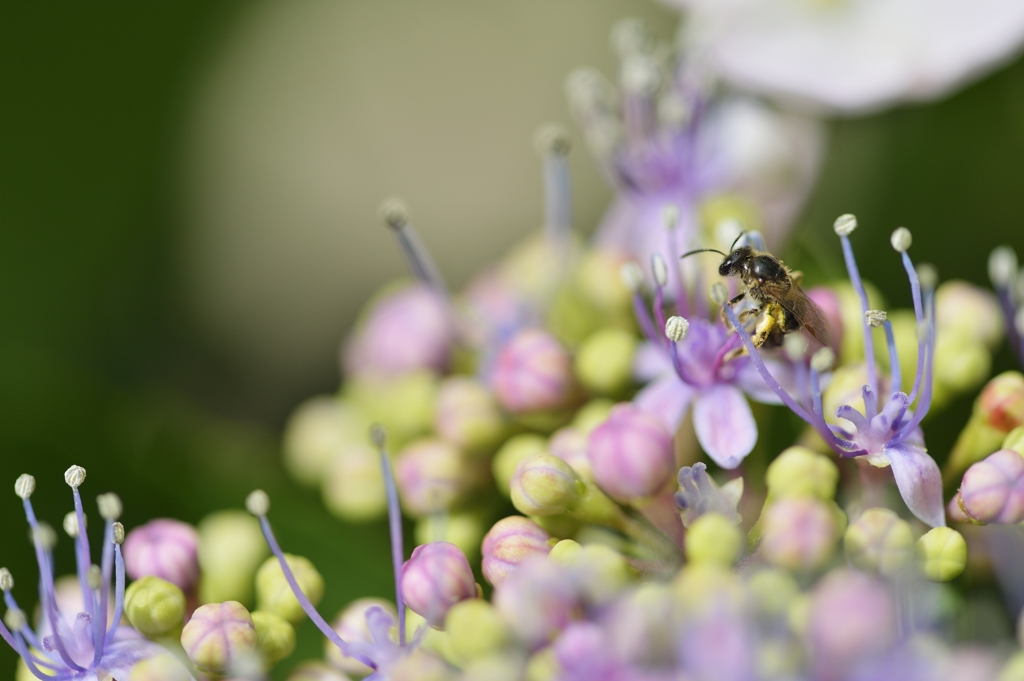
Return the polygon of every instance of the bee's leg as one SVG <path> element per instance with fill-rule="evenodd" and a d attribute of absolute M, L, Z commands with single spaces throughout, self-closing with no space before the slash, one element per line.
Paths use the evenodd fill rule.
<path fill-rule="evenodd" d="M 776 327 L 777 322 L 774 310 L 766 310 L 766 313 L 760 317 L 752 337 L 755 347 L 760 347 L 764 344 L 772 330 Z"/>

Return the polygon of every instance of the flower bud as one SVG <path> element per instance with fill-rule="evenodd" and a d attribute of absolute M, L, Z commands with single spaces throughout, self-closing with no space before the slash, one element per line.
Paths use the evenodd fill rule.
<path fill-rule="evenodd" d="M 287 581 L 278 559 L 271 555 L 256 572 L 255 584 L 257 605 L 259 610 L 273 613 L 292 623 L 298 623 L 304 617 L 305 613 Z M 323 578 L 310 561 L 304 557 L 284 554 L 285 559 L 301 590 L 315 607 L 323 595 L 324 585 Z"/>
<path fill-rule="evenodd" d="M 575 374 L 581 385 L 589 392 L 600 395 L 618 395 L 628 388 L 632 382 L 633 362 L 638 343 L 636 337 L 625 329 L 607 328 L 598 331 L 584 340 L 577 352 L 574 364 Z"/>
<path fill-rule="evenodd" d="M 511 500 L 516 509 L 527 515 L 557 515 L 572 509 L 579 503 L 585 490 L 585 485 L 569 465 L 557 457 L 550 454 L 536 454 L 520 463 L 511 481 Z"/>
<path fill-rule="evenodd" d="M 194 681 L 192 676 L 184 664 L 173 655 L 167 652 L 161 652 L 153 656 L 142 660 L 133 666 L 128 681 Z M 37 678 L 30 675 L 31 680 Z"/>
<path fill-rule="evenodd" d="M 574 426 L 566 426 L 552 434 L 548 442 L 548 451 L 570 465 L 582 479 L 588 482 L 593 482 L 593 474 L 591 464 L 587 454 L 589 435 Z"/>
<path fill-rule="evenodd" d="M 779 616 L 785 614 L 793 602 L 800 594 L 800 588 L 796 581 L 790 573 L 784 570 L 775 568 L 765 568 L 756 571 L 748 580 L 747 585 L 753 604 L 758 612 L 770 616 Z"/>
<path fill-rule="evenodd" d="M 891 597 L 885 586 L 875 579 L 861 573 L 841 569 L 831 572 L 819 581 L 811 596 L 806 631 L 810 646 L 813 667 L 820 672 L 815 678 L 831 678 L 827 670 L 849 669 L 858 663 L 882 653 L 891 645 L 895 635 L 895 614 Z"/>
<path fill-rule="evenodd" d="M 442 438 L 467 452 L 474 453 L 490 453 L 500 442 L 506 430 L 506 423 L 492 393 L 478 381 L 468 377 L 457 376 L 442 380 L 438 393 L 434 427 Z"/>
<path fill-rule="evenodd" d="M 742 547 L 743 537 L 735 522 L 720 514 L 711 512 L 700 516 L 687 528 L 685 548 L 687 558 L 694 563 L 713 563 L 730 567 L 739 557 Z"/>
<path fill-rule="evenodd" d="M 919 568 L 925 577 L 931 581 L 942 582 L 950 581 L 960 575 L 966 566 L 967 556 L 967 545 L 962 535 L 956 531 L 946 527 L 937 527 L 932 529 L 917 540 L 916 545 L 916 555 Z"/>
<path fill-rule="evenodd" d="M 388 432 L 388 444 L 392 451 L 396 451 L 406 443 L 429 432 L 433 426 L 438 385 L 437 375 L 426 371 L 417 371 L 389 377 L 370 375 L 349 377 L 343 386 L 346 401 L 353 406 L 366 423 L 379 424 Z M 358 434 L 357 442 L 366 442 L 366 429 Z"/>
<path fill-rule="evenodd" d="M 606 605 L 620 593 L 637 575 L 622 555 L 610 547 L 600 544 L 589 544 L 583 546 L 567 561 L 578 588 L 588 603 L 597 606 Z"/>
<path fill-rule="evenodd" d="M 990 373 L 991 365 L 991 354 L 982 342 L 964 334 L 940 332 L 935 348 L 934 389 L 933 403 L 943 404 L 956 394 L 972 390 L 982 383 Z"/>
<path fill-rule="evenodd" d="M 258 521 L 250 515 L 242 511 L 223 511 L 206 516 L 198 526 L 198 546 L 197 555 L 203 578 L 200 582 L 199 589 L 200 602 L 220 602 L 224 600 L 249 601 L 252 597 L 253 579 L 257 569 L 269 551 Z"/>
<path fill-rule="evenodd" d="M 122 548 L 126 571 L 130 579 L 137 580 L 147 576 L 155 576 L 167 581 L 184 590 L 189 590 L 196 585 L 199 575 L 198 551 L 199 537 L 196 528 L 186 523 L 171 519 L 156 519 L 132 530 L 126 537 Z"/>
<path fill-rule="evenodd" d="M 591 399 L 579 409 L 574 417 L 571 425 L 575 429 L 585 435 L 589 435 L 595 428 L 605 422 L 616 403 L 609 399 L 603 398 Z"/>
<path fill-rule="evenodd" d="M 899 517 L 891 510 L 883 508 L 871 508 L 864 511 L 847 529 L 844 536 L 844 548 L 852 564 L 859 569 L 875 571 L 887 576 L 896 574 L 909 564 L 913 556 L 914 537 L 910 525 Z"/>
<path fill-rule="evenodd" d="M 434 627 L 441 627 L 449 609 L 456 603 L 477 596 L 477 589 L 472 570 L 464 554 L 455 545 L 445 542 L 436 542 L 416 547 L 401 569 L 401 584 L 403 597 L 408 607 L 425 618 Z"/>
<path fill-rule="evenodd" d="M 674 453 L 671 434 L 667 432 L 659 420 L 629 404 L 621 404 L 612 409 L 606 422 L 594 429 L 589 438 L 587 454 L 592 466 L 594 478 L 598 485 L 612 497 L 621 500 L 631 500 L 653 496 L 666 486 L 675 472 Z"/>
<path fill-rule="evenodd" d="M 708 513 L 715 513 L 728 519 L 735 524 L 742 521 L 737 509 L 743 490 L 743 477 L 737 477 L 727 483 L 720 488 L 708 474 L 706 464 L 698 462 L 691 466 L 685 466 L 680 469 L 677 477 L 679 488 L 675 495 L 676 504 L 679 509 L 684 527 L 688 528 L 701 516 Z"/>
<path fill-rule="evenodd" d="M 539 558 L 525 562 L 494 592 L 493 603 L 498 613 L 515 634 L 529 646 L 534 647 L 549 641 L 570 622 L 578 607 L 578 593 L 567 569 L 549 560 Z"/>
<path fill-rule="evenodd" d="M 288 677 L 286 681 L 350 681 L 349 677 L 341 672 L 335 670 L 320 662 L 306 662 L 295 668 Z M 336 649 L 332 642 L 331 647 Z M 369 670 L 365 665 L 364 669 Z"/>
<path fill-rule="evenodd" d="M 993 348 L 1001 341 L 1003 334 L 1003 322 L 998 301 L 991 292 L 964 281 L 953 280 L 942 283 L 935 292 L 936 318 L 936 326 L 940 331 L 938 336 L 948 333 L 962 334 L 979 341 L 989 348 Z"/>
<path fill-rule="evenodd" d="M 807 288 L 806 293 L 808 297 L 818 308 L 822 313 L 830 339 L 838 352 L 841 348 L 841 342 L 843 338 L 843 317 L 840 299 L 836 292 L 827 286 Z M 791 337 L 787 334 L 786 338 Z"/>
<path fill-rule="evenodd" d="M 838 467 L 827 457 L 801 446 L 794 446 L 785 450 L 774 459 L 767 469 L 765 480 L 772 498 L 789 497 L 811 497 L 828 501 L 834 497 L 839 475 Z"/>
<path fill-rule="evenodd" d="M 154 576 L 145 576 L 133 582 L 124 593 L 124 613 L 134 628 L 148 637 L 153 638 L 166 636 L 180 631 L 183 624 L 186 605 L 185 597 L 181 589 L 173 583 Z"/>
<path fill-rule="evenodd" d="M 533 557 L 547 555 L 551 549 L 549 542 L 551 538 L 547 532 L 530 519 L 519 516 L 511 516 L 498 520 L 484 538 L 482 546 L 482 571 L 488 582 L 495 586 L 499 586 L 525 561 Z"/>
<path fill-rule="evenodd" d="M 553 410 L 567 406 L 574 394 L 574 385 L 572 373 L 572 361 L 568 353 L 554 337 L 541 329 L 527 329 L 519 332 L 499 351 L 491 378 L 496 397 L 503 407 L 514 414 Z"/>
<path fill-rule="evenodd" d="M 372 598 L 361 598 L 350 603 L 332 622 L 332 627 L 343 640 L 357 644 L 372 644 L 373 640 L 367 621 L 367 612 L 372 608 L 379 608 L 394 621 L 397 621 L 397 612 L 393 603 L 382 599 Z M 350 674 L 361 676 L 369 675 L 372 670 L 360 661 L 343 655 L 339 649 L 330 641 L 325 641 L 326 660 L 334 667 Z"/>
<path fill-rule="evenodd" d="M 511 481 L 520 463 L 535 454 L 547 452 L 547 443 L 542 436 L 531 433 L 524 433 L 510 438 L 497 452 L 492 462 L 492 473 L 497 487 L 506 497 L 510 495 Z"/>
<path fill-rule="evenodd" d="M 403 507 L 411 515 L 418 517 L 449 510 L 465 497 L 481 477 L 480 464 L 470 461 L 453 445 L 438 439 L 425 439 L 412 442 L 399 453 L 395 465 L 395 477 Z"/>
<path fill-rule="evenodd" d="M 958 504 L 969 519 L 981 523 L 1014 524 L 1024 521 L 1024 457 L 1015 451 L 1006 449 L 996 452 L 985 459 L 972 465 L 964 475 L 957 497 Z"/>
<path fill-rule="evenodd" d="M 257 642 L 257 634 L 250 613 L 239 602 L 229 601 L 199 606 L 183 629 L 181 643 L 189 659 L 203 672 L 222 673 L 230 669 L 233 662 L 253 653 Z"/>
<path fill-rule="evenodd" d="M 334 395 L 312 397 L 299 405 L 291 414 L 285 427 L 282 446 L 284 463 L 289 472 L 296 480 L 311 486 L 319 484 L 328 465 L 341 448 L 352 443 L 365 441 L 365 433 L 369 424 L 351 407 Z"/>
<path fill-rule="evenodd" d="M 414 537 L 417 545 L 427 544 L 433 541 L 444 541 L 454 544 L 472 561 L 478 555 L 486 529 L 483 514 L 478 510 L 468 510 L 468 511 L 437 514 L 418 519 L 415 524 Z"/>
<path fill-rule="evenodd" d="M 958 438 L 944 468 L 944 478 L 947 483 L 956 479 L 971 465 L 998 449 L 1008 433 L 1018 426 L 1024 425 L 1024 373 L 1009 371 L 998 375 L 989 381 L 975 402 L 972 417 Z"/>
<path fill-rule="evenodd" d="M 762 517 L 763 533 L 759 549 L 760 553 L 769 563 L 792 570 L 812 569 L 821 565 L 830 555 L 838 534 L 833 510 L 825 503 L 813 497 L 794 497 L 780 499 L 769 504 Z"/>
<path fill-rule="evenodd" d="M 448 364 L 455 333 L 448 305 L 439 294 L 426 285 L 416 284 L 405 288 L 385 290 L 369 303 L 363 313 L 359 324 L 342 351 L 342 362 L 347 375 L 363 374 L 391 376 L 417 370 L 443 371 Z"/>
<path fill-rule="evenodd" d="M 360 442 L 350 442 L 340 447 L 325 469 L 321 491 L 325 506 L 333 514 L 340 519 L 355 522 L 368 521 L 385 515 L 387 508 L 387 499 L 379 452 L 364 440 Z"/>
<path fill-rule="evenodd" d="M 291 655 L 296 646 L 296 634 L 292 625 L 276 614 L 257 610 L 251 614 L 257 636 L 256 649 L 264 660 L 269 664 L 273 664 Z"/>
<path fill-rule="evenodd" d="M 511 631 L 501 618 L 492 604 L 484 600 L 475 598 L 461 601 L 451 607 L 446 616 L 444 629 L 449 633 L 453 651 L 460 661 L 470 661 L 501 650 L 509 643 Z"/>
<path fill-rule="evenodd" d="M 452 667 L 437 655 L 427 650 L 425 646 L 421 645 L 406 655 L 397 659 L 394 664 L 390 666 L 388 676 L 389 681 L 456 681 L 456 676 Z"/>
<path fill-rule="evenodd" d="M 1007 435 L 1003 442 L 1001 449 L 1012 450 L 1024 456 L 1024 426 L 1019 426 L 1007 434 Z"/>
<path fill-rule="evenodd" d="M 570 566 L 578 557 L 583 547 L 577 542 L 571 539 L 564 539 L 557 542 L 550 550 L 548 556 L 550 560 L 565 566 Z"/>

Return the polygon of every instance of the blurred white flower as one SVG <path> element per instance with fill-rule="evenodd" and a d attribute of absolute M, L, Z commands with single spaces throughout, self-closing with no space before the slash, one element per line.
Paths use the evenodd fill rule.
<path fill-rule="evenodd" d="M 1014 57 L 1024 42 L 1024 1 L 1014 0 L 664 0 L 688 11 L 687 40 L 704 48 L 708 66 L 733 86 L 837 113 L 865 113 L 897 103 L 938 99 Z"/>

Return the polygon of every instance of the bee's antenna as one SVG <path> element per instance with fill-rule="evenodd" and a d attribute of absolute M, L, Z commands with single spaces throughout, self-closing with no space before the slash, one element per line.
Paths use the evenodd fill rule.
<path fill-rule="evenodd" d="M 730 247 L 730 251 L 733 251 L 736 245 L 742 237 L 746 234 L 745 230 L 741 231 L 740 232 L 734 240 Z"/>
<path fill-rule="evenodd" d="M 690 251 L 680 256 L 680 259 L 684 259 L 694 254 L 705 252 L 713 252 L 723 256 L 723 257 L 727 257 L 726 254 L 716 249 L 704 248 L 706 249 L 699 249 Z"/>

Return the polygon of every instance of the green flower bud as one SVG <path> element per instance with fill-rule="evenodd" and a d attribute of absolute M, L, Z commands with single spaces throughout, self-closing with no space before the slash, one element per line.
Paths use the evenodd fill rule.
<path fill-rule="evenodd" d="M 586 487 L 569 464 L 550 454 L 535 454 L 520 463 L 511 481 L 511 499 L 517 510 L 527 515 L 558 515 L 574 508 L 579 504 Z"/>
<path fill-rule="evenodd" d="M 926 578 L 932 581 L 941 582 L 949 581 L 960 575 L 966 567 L 967 557 L 967 547 L 966 542 L 960 533 L 950 528 L 944 527 L 935 527 L 918 539 L 916 545 L 916 553 L 919 568 Z"/>
<path fill-rule="evenodd" d="M 1024 681 L 1024 651 L 1019 651 L 1011 656 L 1006 662 L 1000 671 L 995 681 Z"/>
<path fill-rule="evenodd" d="M 492 472 L 497 487 L 505 496 L 510 496 L 510 487 L 512 478 L 519 464 L 524 460 L 535 454 L 546 452 L 547 444 L 545 438 L 532 432 L 511 437 L 498 451 L 492 461 Z"/>
<path fill-rule="evenodd" d="M 223 511 L 206 516 L 198 526 L 198 560 L 201 568 L 202 576 L 199 587 L 199 599 L 204 603 L 234 600 L 246 602 L 251 600 L 253 591 L 253 579 L 257 569 L 269 551 L 259 525 L 259 521 L 244 511 Z"/>
<path fill-rule="evenodd" d="M 299 405 L 291 415 L 285 428 L 283 439 L 283 461 L 289 472 L 298 481 L 311 486 L 319 483 L 327 465 L 341 448 L 350 443 L 364 441 L 368 422 L 335 396 L 318 396 L 309 399 Z"/>
<path fill-rule="evenodd" d="M 576 575 L 584 595 L 589 602 L 600 605 L 608 603 L 636 578 L 637 572 L 631 568 L 625 558 L 612 548 L 601 544 L 589 544 L 583 546 L 573 560 L 571 567 Z"/>
<path fill-rule="evenodd" d="M 790 497 L 812 497 L 828 501 L 834 497 L 839 475 L 838 467 L 827 457 L 801 446 L 795 446 L 787 449 L 774 459 L 768 467 L 765 478 L 771 498 Z"/>
<path fill-rule="evenodd" d="M 296 645 L 296 635 L 293 626 L 277 614 L 258 610 L 251 614 L 257 637 L 256 648 L 264 660 L 270 665 L 286 658 L 294 652 Z"/>
<path fill-rule="evenodd" d="M 375 377 L 360 376 L 346 382 L 345 392 L 351 403 L 368 422 L 381 424 L 388 431 L 390 448 L 396 450 L 412 439 L 428 432 L 433 425 L 438 385 L 436 377 L 429 371 L 415 371 L 392 377 Z"/>
<path fill-rule="evenodd" d="M 438 541 L 443 541 L 456 545 L 471 561 L 479 554 L 485 531 L 485 523 L 480 511 L 468 511 L 443 514 L 434 514 L 417 520 L 415 524 L 414 535 L 417 546 Z"/>
<path fill-rule="evenodd" d="M 627 389 L 632 382 L 632 365 L 637 346 L 637 338 L 631 333 L 621 329 L 609 328 L 598 331 L 587 338 L 579 347 L 574 363 L 574 371 L 582 386 L 590 392 L 601 395 L 618 395 Z"/>
<path fill-rule="evenodd" d="M 705 513 L 690 525 L 686 533 L 685 547 L 687 558 L 694 563 L 707 562 L 730 566 L 739 558 L 743 540 L 741 532 L 735 523 L 718 513 Z"/>
<path fill-rule="evenodd" d="M 155 656 L 145 659 L 133 666 L 128 681 L 191 681 L 193 677 L 182 663 L 172 655 L 167 653 L 161 653 Z M 35 680 L 35 676 L 30 674 L 29 678 Z"/>
<path fill-rule="evenodd" d="M 602 398 L 596 398 L 583 405 L 573 418 L 572 426 L 585 435 L 589 435 L 592 430 L 606 421 L 611 410 L 616 404 L 613 400 Z"/>
<path fill-rule="evenodd" d="M 966 469 L 998 449 L 1008 433 L 1024 424 L 1024 375 L 1015 371 L 1008 371 L 996 376 L 988 382 L 975 402 L 971 419 L 958 438 L 944 468 L 944 481 L 948 484 L 956 482 Z"/>
<path fill-rule="evenodd" d="M 176 634 L 183 625 L 186 604 L 185 597 L 181 589 L 168 581 L 152 576 L 147 576 L 133 582 L 124 593 L 124 614 L 135 629 L 148 637 L 154 638 Z"/>
<path fill-rule="evenodd" d="M 505 647 L 510 641 L 510 630 L 490 603 L 481 599 L 468 599 L 455 604 L 447 613 L 445 621 L 445 629 L 450 635 L 452 650 L 460 662 L 467 662 L 498 651 Z"/>
<path fill-rule="evenodd" d="M 583 547 L 576 541 L 569 539 L 563 539 L 554 545 L 548 555 L 549 559 L 566 566 L 573 564 L 579 556 Z"/>
<path fill-rule="evenodd" d="M 1024 426 L 1019 426 L 1007 434 L 1000 449 L 1009 449 L 1015 451 L 1024 456 Z"/>
<path fill-rule="evenodd" d="M 323 663 L 319 662 L 307 662 L 296 667 L 288 677 L 286 681 L 350 681 L 350 677 L 339 671 L 334 669 Z"/>
<path fill-rule="evenodd" d="M 526 670 L 526 681 L 554 681 L 559 675 L 561 671 L 553 650 L 551 647 L 546 647 L 535 653 L 528 659 Z"/>
<path fill-rule="evenodd" d="M 748 582 L 748 588 L 755 606 L 761 613 L 772 616 L 782 615 L 786 613 L 794 599 L 800 594 L 800 589 L 795 579 L 785 570 L 773 568 L 765 568 L 758 571 L 751 576 Z"/>
<path fill-rule="evenodd" d="M 941 345 L 941 337 L 947 333 L 966 335 L 990 348 L 994 348 L 1002 340 L 1003 334 L 1002 314 L 996 297 L 991 292 L 964 281 L 952 280 L 941 283 L 935 293 L 936 317 L 936 325 L 939 330 L 938 337 Z M 936 370 L 941 366 L 936 362 Z"/>
<path fill-rule="evenodd" d="M 991 357 L 990 352 L 983 342 L 961 333 L 939 334 L 936 342 L 934 371 L 936 383 L 942 387 L 943 391 L 952 395 L 974 389 L 981 384 L 991 371 Z"/>
<path fill-rule="evenodd" d="M 228 671 L 234 663 L 254 653 L 257 637 L 251 616 L 239 602 L 230 602 L 204 605 L 197 609 L 182 631 L 181 643 L 188 657 L 200 671 L 219 673 Z"/>
<path fill-rule="evenodd" d="M 349 442 L 339 447 L 323 472 L 322 491 L 324 504 L 331 513 L 343 520 L 359 522 L 375 519 L 384 515 L 388 506 L 379 453 L 366 439 L 364 430 L 364 438 L 357 442 Z"/>
<path fill-rule="evenodd" d="M 847 529 L 844 536 L 844 546 L 846 553 L 853 565 L 859 569 L 877 571 L 884 575 L 894 575 L 908 565 L 913 555 L 914 538 L 910 525 L 901 519 L 892 510 L 881 508 L 871 508 L 864 511 Z"/>
<path fill-rule="evenodd" d="M 474 379 L 463 376 L 453 376 L 442 381 L 438 393 L 434 427 L 441 437 L 468 453 L 481 454 L 490 454 L 501 441 L 506 431 L 507 424 L 494 396 L 484 385 Z"/>
<path fill-rule="evenodd" d="M 272 556 L 266 560 L 256 573 L 256 599 L 259 610 L 273 613 L 292 623 L 300 622 L 305 614 L 288 583 L 277 558 Z M 323 595 L 324 585 L 323 578 L 310 561 L 304 557 L 285 554 L 285 559 L 302 591 L 315 607 Z"/>

